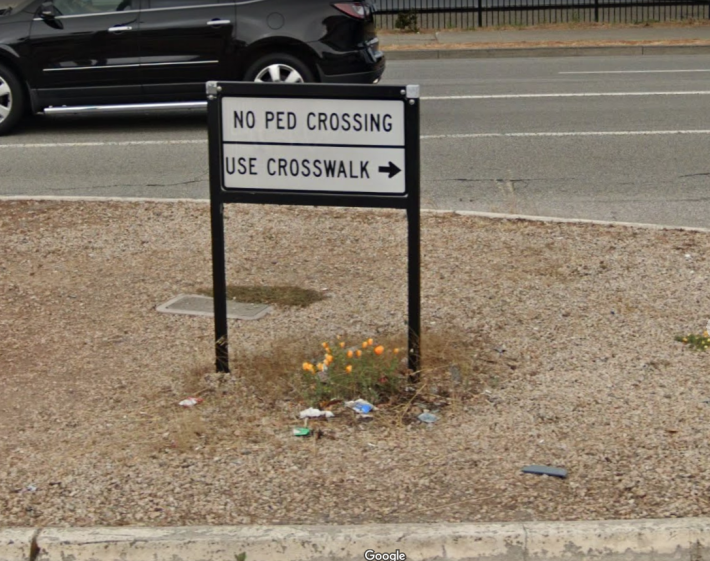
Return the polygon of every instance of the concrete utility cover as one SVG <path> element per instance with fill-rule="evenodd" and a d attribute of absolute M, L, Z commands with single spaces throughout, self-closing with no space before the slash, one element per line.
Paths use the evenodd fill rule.
<path fill-rule="evenodd" d="M 158 312 L 213 317 L 214 315 L 213 298 L 199 295 L 180 295 L 155 308 Z M 260 319 L 271 310 L 270 306 L 263 304 L 241 303 L 229 300 L 227 300 L 227 315 L 229 319 L 254 320 Z"/>

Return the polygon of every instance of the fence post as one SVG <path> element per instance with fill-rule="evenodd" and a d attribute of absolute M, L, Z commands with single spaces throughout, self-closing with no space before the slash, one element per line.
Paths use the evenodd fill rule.
<path fill-rule="evenodd" d="M 479 28 L 483 27 L 482 8 L 482 4 L 483 0 L 476 0 L 474 3 L 474 9 L 477 10 L 477 20 L 478 26 Z"/>
<path fill-rule="evenodd" d="M 598 23 L 599 21 L 599 0 L 595 0 L 594 5 L 595 23 Z"/>

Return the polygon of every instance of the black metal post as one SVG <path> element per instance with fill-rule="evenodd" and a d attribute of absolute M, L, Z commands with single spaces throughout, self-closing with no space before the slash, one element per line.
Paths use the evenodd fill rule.
<path fill-rule="evenodd" d="M 598 23 L 599 21 L 599 0 L 595 0 L 594 5 L 595 22 Z"/>
<path fill-rule="evenodd" d="M 419 92 L 417 87 L 416 97 L 410 97 L 405 108 L 407 128 L 405 133 L 406 137 L 405 141 L 409 151 L 406 164 L 407 168 L 407 182 L 408 202 L 407 206 L 408 236 L 408 330 L 409 369 L 418 374 L 421 369 L 421 278 L 420 191 L 420 130 L 419 119 L 420 105 Z"/>
<path fill-rule="evenodd" d="M 227 311 L 226 276 L 223 205 L 213 201 L 211 205 L 213 278 L 213 294 L 215 325 L 215 343 L 216 365 L 216 372 L 229 372 L 228 333 Z"/>
<path fill-rule="evenodd" d="M 210 200 L 213 274 L 213 301 L 214 305 L 216 372 L 229 372 L 228 329 L 227 319 L 226 268 L 224 224 L 224 206 L 220 196 L 222 163 L 220 158 L 221 130 L 221 117 L 220 102 L 216 95 L 217 91 L 212 91 L 208 84 L 208 104 L 210 179 Z"/>
<path fill-rule="evenodd" d="M 411 371 L 418 373 L 421 369 L 421 312 L 420 308 L 421 298 L 420 271 L 420 210 L 416 207 L 407 209 L 409 226 L 408 230 L 408 327 L 408 341 L 409 357 L 408 364 Z"/>

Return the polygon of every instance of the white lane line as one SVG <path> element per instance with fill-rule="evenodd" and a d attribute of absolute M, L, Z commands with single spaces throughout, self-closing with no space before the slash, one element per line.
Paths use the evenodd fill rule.
<path fill-rule="evenodd" d="M 488 133 L 463 133 L 428 135 L 421 135 L 420 140 L 449 139 L 503 138 L 567 137 L 593 137 L 616 136 L 655 136 L 678 135 L 710 135 L 710 129 L 700 129 L 698 130 L 657 130 L 635 131 L 608 131 L 528 132 Z M 172 145 L 206 145 L 208 140 L 185 140 L 177 141 L 163 140 L 161 141 L 138 141 L 67 143 L 8 144 L 0 144 L 0 148 L 17 149 L 52 148 L 73 148 L 119 146 Z"/>
<path fill-rule="evenodd" d="M 569 132 L 522 132 L 500 133 L 476 133 L 454 134 L 430 135 L 421 135 L 421 140 L 442 139 L 492 138 L 504 138 L 511 137 L 515 138 L 556 137 L 593 137 L 616 136 L 653 136 L 676 135 L 706 135 L 710 134 L 710 129 L 706 130 L 682 130 L 636 131 L 591 131 Z"/>
<path fill-rule="evenodd" d="M 456 100 L 474 100 L 497 99 L 514 99 L 537 98 L 576 98 L 599 97 L 627 97 L 650 96 L 699 96 L 710 95 L 710 91 L 671 91 L 649 92 L 596 92 L 574 93 L 551 93 L 529 94 L 504 94 L 482 95 L 426 96 L 421 98 L 422 100 L 433 101 Z"/>
<path fill-rule="evenodd" d="M 207 144 L 208 140 L 166 140 L 144 141 L 116 141 L 64 143 L 36 143 L 14 144 L 0 144 L 0 149 L 5 148 L 54 148 L 58 147 L 62 148 L 73 147 L 93 147 L 116 146 L 136 146 L 159 145 L 179 145 L 202 144 Z"/>
<path fill-rule="evenodd" d="M 575 75 L 598 74 L 631 74 L 674 73 L 703 73 L 710 72 L 710 69 L 670 69 L 668 70 L 619 70 L 611 71 L 613 70 L 603 71 L 562 71 L 557 74 L 564 75 Z"/>

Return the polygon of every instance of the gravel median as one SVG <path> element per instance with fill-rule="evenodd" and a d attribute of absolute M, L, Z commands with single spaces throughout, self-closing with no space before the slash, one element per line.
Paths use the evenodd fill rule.
<path fill-rule="evenodd" d="M 683 517 L 708 515 L 710 381 L 701 377 L 709 358 L 673 340 L 676 335 L 703 331 L 708 318 L 709 235 L 699 232 L 483 218 L 450 214 L 424 214 L 422 225 L 422 318 L 429 331 L 450 330 L 477 344 L 489 368 L 480 392 L 459 406 L 442 409 L 438 423 L 395 425 L 377 417 L 367 425 L 334 421 L 325 426 L 330 438 L 302 440 L 291 435 L 301 403 L 260 400 L 258 391 L 235 396 L 227 417 L 210 398 L 190 410 L 176 406 L 186 393 L 186 372 L 213 361 L 212 318 L 159 314 L 154 308 L 175 296 L 211 286 L 209 207 L 205 203 L 0 201 L 0 341 L 0 526 L 188 525 L 563 520 Z M 258 322 L 230 322 L 231 347 L 238 353 L 272 352 L 278 341 L 333 337 L 343 332 L 379 334 L 403 332 L 406 312 L 406 221 L 402 212 L 229 205 L 226 212 L 229 282 L 310 287 L 329 297 L 306 308 L 278 307 Z M 527 463 L 567 468 L 567 480 L 520 473 Z"/>

